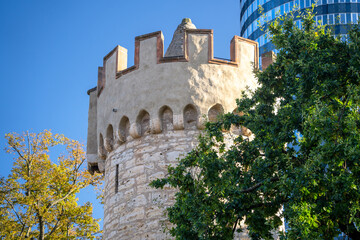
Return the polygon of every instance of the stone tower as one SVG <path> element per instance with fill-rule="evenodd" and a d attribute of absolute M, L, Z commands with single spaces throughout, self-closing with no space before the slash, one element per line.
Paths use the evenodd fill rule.
<path fill-rule="evenodd" d="M 88 91 L 90 98 L 87 149 L 88 168 L 90 172 L 105 172 L 104 239 L 170 239 L 163 231 L 164 209 L 173 202 L 174 189 L 157 190 L 147 186 L 152 180 L 165 176 L 168 165 L 177 163 L 177 158 L 189 152 L 196 144 L 198 135 L 203 127 L 204 115 L 208 116 L 209 120 L 214 120 L 219 113 L 232 112 L 236 107 L 235 99 L 240 97 L 245 87 L 256 88 L 256 81 L 252 73 L 253 65 L 258 66 L 258 47 L 256 42 L 236 36 L 230 42 L 231 60 L 225 60 L 213 58 L 213 30 L 197 29 L 190 19 L 184 19 L 175 32 L 173 39 L 165 55 L 163 47 L 163 36 L 160 31 L 136 37 L 134 66 L 127 67 L 127 50 L 119 45 L 104 57 L 103 66 L 98 68 L 98 82 L 96 87 Z"/>

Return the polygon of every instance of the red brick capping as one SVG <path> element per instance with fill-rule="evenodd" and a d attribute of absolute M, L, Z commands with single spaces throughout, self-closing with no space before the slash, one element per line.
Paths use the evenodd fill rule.
<path fill-rule="evenodd" d="M 276 60 L 276 56 L 274 52 L 273 51 L 269 51 L 269 52 L 264 53 L 261 55 L 262 69 L 263 71 Z"/>
<path fill-rule="evenodd" d="M 97 90 L 98 90 L 97 94 L 99 97 L 101 93 L 105 86 L 105 74 L 104 67 L 98 67 L 98 75 Z M 105 63 L 105 61 L 103 62 Z M 103 65 L 105 66 L 105 64 Z"/>
<path fill-rule="evenodd" d="M 87 95 L 90 95 L 92 91 L 93 92 L 97 90 L 97 87 L 93 87 L 95 88 L 92 88 L 87 91 Z"/>
<path fill-rule="evenodd" d="M 255 55 L 254 64 L 257 69 L 259 67 L 258 50 L 258 43 L 254 41 L 237 36 L 234 36 L 230 44 L 230 54 L 231 58 L 230 61 L 219 59 L 214 58 L 213 53 L 214 53 L 213 46 L 213 30 L 209 29 L 188 29 L 185 31 L 184 44 L 183 42 L 184 50 L 184 55 L 180 56 L 164 57 L 163 35 L 161 31 L 151 33 L 135 37 L 135 44 L 134 65 L 125 69 L 120 71 L 116 68 L 116 79 L 139 68 L 140 58 L 139 56 L 140 52 L 140 41 L 155 37 L 157 38 L 156 47 L 157 60 L 157 64 L 172 62 L 188 62 L 188 55 L 189 57 L 188 48 L 189 43 L 188 40 L 188 34 L 203 34 L 208 35 L 208 63 L 215 64 L 221 64 L 236 67 L 240 66 L 239 65 L 238 47 L 239 48 L 238 42 L 245 42 L 250 44 L 254 46 Z M 105 86 L 105 64 L 108 59 L 114 54 L 116 54 L 116 66 L 118 66 L 118 50 L 119 46 L 117 46 L 104 57 L 103 64 L 104 67 L 99 67 L 98 80 L 98 84 L 97 88 L 99 97 Z"/>

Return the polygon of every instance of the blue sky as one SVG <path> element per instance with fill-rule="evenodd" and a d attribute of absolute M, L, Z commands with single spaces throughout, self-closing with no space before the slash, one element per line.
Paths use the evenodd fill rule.
<path fill-rule="evenodd" d="M 134 37 L 161 30 L 165 39 L 165 51 L 177 26 L 183 18 L 191 18 L 198 29 L 214 29 L 214 52 L 216 57 L 229 58 L 229 47 L 231 38 L 235 35 L 239 35 L 239 1 L 199 0 L 184 0 L 180 1 L 168 0 L 159 1 L 91 0 L 0 0 L 0 69 L 2 86 L 0 90 L 1 111 L 0 146 L 1 176 L 8 176 L 12 166 L 12 156 L 4 152 L 5 143 L 4 134 L 10 132 L 20 133 L 24 131 L 39 132 L 45 129 L 50 129 L 55 133 L 61 133 L 68 137 L 86 144 L 88 100 L 87 90 L 96 86 L 98 66 L 102 66 L 103 57 L 117 45 L 128 48 L 128 65 L 133 65 L 134 51 Z M 94 217 L 102 217 L 102 206 L 96 203 L 95 194 L 91 189 L 79 195 L 81 202 L 89 201 L 94 202 Z"/>

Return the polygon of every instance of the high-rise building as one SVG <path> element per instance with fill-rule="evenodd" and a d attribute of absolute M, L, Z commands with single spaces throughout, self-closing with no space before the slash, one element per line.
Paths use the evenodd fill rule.
<path fill-rule="evenodd" d="M 274 47 L 266 35 L 264 29 L 266 29 L 268 23 L 274 20 L 277 16 L 281 16 L 295 9 L 299 9 L 300 12 L 304 12 L 307 8 L 311 8 L 313 4 L 315 5 L 314 12 L 317 24 L 325 24 L 332 25 L 334 30 L 334 35 L 346 35 L 348 29 L 350 24 L 359 22 L 360 16 L 360 0 L 278 0 L 240 0 L 240 36 L 244 37 L 258 42 L 260 55 L 274 49 Z M 301 19 L 294 19 L 299 28 L 301 25 Z"/>

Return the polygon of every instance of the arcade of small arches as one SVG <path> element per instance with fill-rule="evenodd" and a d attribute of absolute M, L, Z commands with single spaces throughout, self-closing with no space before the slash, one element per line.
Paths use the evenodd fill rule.
<path fill-rule="evenodd" d="M 115 133 L 113 125 L 109 124 L 106 130 L 106 136 L 100 133 L 99 138 L 99 144 L 98 153 L 100 158 L 104 160 L 106 159 L 108 153 L 112 152 L 117 146 L 134 139 L 151 134 L 157 134 L 175 130 L 190 130 L 203 129 L 203 124 L 200 119 L 198 111 L 194 105 L 189 104 L 184 107 L 182 116 L 174 116 L 172 109 L 166 105 L 161 107 L 158 112 L 158 118 L 152 119 L 150 118 L 150 114 L 144 109 L 140 111 L 136 118 L 136 122 L 131 124 L 127 116 L 122 116 L 119 123 L 117 131 Z M 218 116 L 224 113 L 224 107 L 220 104 L 214 104 L 208 111 L 208 121 L 215 122 Z M 231 130 L 236 134 L 242 134 L 246 135 L 249 131 L 242 127 L 237 128 L 235 127 Z"/>

